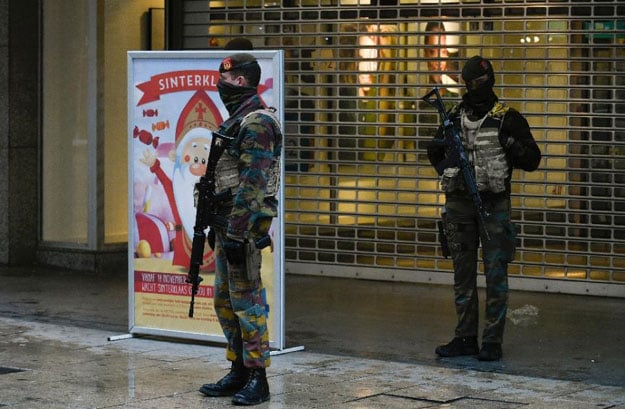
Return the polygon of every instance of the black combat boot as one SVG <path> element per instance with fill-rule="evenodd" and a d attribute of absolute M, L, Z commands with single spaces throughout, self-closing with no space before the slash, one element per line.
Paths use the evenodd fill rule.
<path fill-rule="evenodd" d="M 436 354 L 442 357 L 452 357 L 468 355 L 478 355 L 479 349 L 477 341 L 477 337 L 455 337 L 452 341 L 447 344 L 438 346 L 435 350 Z"/>
<path fill-rule="evenodd" d="M 252 368 L 246 385 L 233 396 L 232 403 L 236 405 L 256 405 L 269 400 L 270 396 L 269 387 L 266 376 L 266 372 L 264 368 Z"/>
<path fill-rule="evenodd" d="M 205 384 L 198 390 L 203 394 L 210 397 L 231 396 L 235 394 L 246 385 L 249 378 L 250 369 L 244 367 L 241 362 L 233 362 L 231 368 L 230 372 L 216 383 L 212 384 Z"/>
<path fill-rule="evenodd" d="M 502 351 L 501 344 L 497 343 L 492 343 L 484 342 L 480 351 L 478 355 L 478 360 L 483 361 L 499 361 L 502 357 Z"/>

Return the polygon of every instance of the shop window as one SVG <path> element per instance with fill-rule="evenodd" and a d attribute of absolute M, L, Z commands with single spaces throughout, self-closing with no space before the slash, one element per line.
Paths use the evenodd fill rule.
<path fill-rule="evenodd" d="M 90 6 L 84 1 L 51 0 L 43 3 L 43 93 L 42 154 L 42 239 L 47 242 L 62 242 L 85 246 L 88 241 L 89 205 L 89 171 L 94 165 L 90 152 L 95 143 L 93 122 L 95 115 L 89 98 L 95 84 L 91 74 L 93 69 L 88 38 L 95 41 L 90 32 L 90 26 L 96 22 L 90 20 Z"/>

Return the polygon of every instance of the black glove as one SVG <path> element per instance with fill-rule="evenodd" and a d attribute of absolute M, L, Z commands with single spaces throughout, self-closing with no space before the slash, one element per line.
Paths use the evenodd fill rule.
<path fill-rule="evenodd" d="M 245 263 L 245 247 L 243 242 L 228 239 L 224 242 L 223 247 L 229 264 L 234 265 L 241 265 Z"/>
<path fill-rule="evenodd" d="M 217 214 L 209 214 L 208 217 L 207 223 L 209 226 L 219 228 L 226 229 L 228 225 L 228 217 Z"/>
<path fill-rule="evenodd" d="M 442 175 L 445 169 L 452 167 L 458 167 L 460 164 L 460 157 L 455 149 L 448 149 L 446 153 L 446 157 L 435 166 L 435 168 L 439 175 Z"/>
<path fill-rule="evenodd" d="M 508 150 L 515 141 L 515 139 L 506 132 L 500 132 L 498 136 L 499 141 L 500 145 L 504 148 L 505 151 L 509 151 Z"/>
<path fill-rule="evenodd" d="M 508 156 L 513 157 L 517 157 L 522 156 L 525 152 L 525 147 L 514 138 L 515 137 L 510 136 L 506 133 L 503 132 L 499 134 L 499 142 Z"/>
<path fill-rule="evenodd" d="M 208 233 L 207 236 L 207 240 L 210 248 L 213 250 L 215 249 L 215 242 L 216 238 L 214 230 L 211 228 Z"/>

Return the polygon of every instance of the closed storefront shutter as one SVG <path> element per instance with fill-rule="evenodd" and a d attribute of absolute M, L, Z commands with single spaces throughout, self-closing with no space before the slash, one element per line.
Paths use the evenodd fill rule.
<path fill-rule="evenodd" d="M 183 28 L 180 42 L 185 49 L 221 49 L 233 37 L 249 38 L 257 49 L 283 49 L 285 53 L 285 98 L 286 164 L 285 197 L 286 265 L 289 272 L 428 282 L 451 282 L 451 261 L 442 257 L 435 226 L 444 200 L 436 173 L 427 160 L 426 147 L 439 121 L 437 113 L 420 98 L 437 85 L 448 103 L 458 102 L 464 87 L 458 77 L 464 61 L 476 53 L 492 60 L 496 74 L 495 91 L 500 99 L 524 114 L 544 155 L 539 169 L 533 173 L 513 172 L 513 217 L 518 229 L 517 254 L 509 269 L 514 287 L 625 296 L 625 89 L 625 17 L 625 6 L 618 2 L 516 1 L 446 3 L 437 1 L 260 1 L 188 1 L 183 1 Z"/>

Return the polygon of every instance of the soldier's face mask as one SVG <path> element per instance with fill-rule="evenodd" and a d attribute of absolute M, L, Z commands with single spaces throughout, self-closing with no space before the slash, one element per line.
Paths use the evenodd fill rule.
<path fill-rule="evenodd" d="M 240 92 L 240 87 L 236 84 L 230 81 L 225 78 L 220 78 L 217 84 L 217 87 L 220 97 L 225 104 L 227 99 L 228 101 L 232 95 L 235 95 Z"/>
<path fill-rule="evenodd" d="M 473 91 L 477 90 L 481 88 L 487 84 L 489 80 L 489 75 L 488 73 L 483 75 L 466 82 L 466 86 L 468 90 L 469 91 Z"/>
<path fill-rule="evenodd" d="M 229 112 L 232 113 L 240 103 L 256 93 L 256 88 L 252 87 L 239 86 L 235 78 L 226 77 L 223 73 L 217 84 L 217 88 L 221 99 Z"/>
<path fill-rule="evenodd" d="M 468 92 L 463 96 L 463 100 L 468 103 L 476 115 L 480 115 L 487 112 L 493 105 L 497 98 L 493 91 L 494 77 L 487 73 L 480 76 L 464 82 Z"/>

